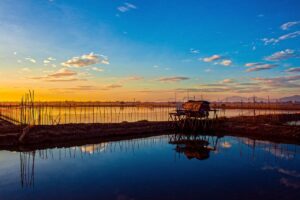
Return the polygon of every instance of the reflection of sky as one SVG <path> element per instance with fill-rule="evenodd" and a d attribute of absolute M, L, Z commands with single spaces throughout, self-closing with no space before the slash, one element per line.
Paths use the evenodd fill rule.
<path fill-rule="evenodd" d="M 226 148 L 231 148 L 232 146 L 232 144 L 226 141 L 221 143 L 221 147 Z"/>
<path fill-rule="evenodd" d="M 175 146 L 168 143 L 168 138 L 164 136 L 129 141 L 105 143 L 94 145 L 93 154 L 82 152 L 83 147 L 47 150 L 48 159 L 45 159 L 46 151 L 36 153 L 35 161 L 34 188 L 20 188 L 20 178 L 19 153 L 13 153 L 4 151 L 0 151 L 0 197 L 6 199 L 10 198 L 17 199 L 47 199 L 64 198 L 83 199 L 92 198 L 115 199 L 119 197 L 125 197 L 137 199 L 143 199 L 147 198 L 154 199 L 193 199 L 206 198 L 215 199 L 234 194 L 235 197 L 243 197 L 246 193 L 249 198 L 259 199 L 261 193 L 270 198 L 284 195 L 288 198 L 298 197 L 299 192 L 296 188 L 299 181 L 299 173 L 300 159 L 295 155 L 292 160 L 281 159 L 265 151 L 263 147 L 258 145 L 255 150 L 241 140 L 230 137 L 221 138 L 217 149 L 219 154 L 211 154 L 208 159 L 201 161 L 195 159 L 189 160 L 184 156 L 179 156 L 174 151 Z M 295 149 L 299 153 L 299 146 L 287 145 L 283 148 Z M 87 145 L 85 149 L 89 150 L 93 150 L 92 145 Z M 268 146 L 274 144 L 261 143 Z M 231 146 L 229 149 L 222 146 Z M 94 149 L 99 146 L 99 151 Z"/>
<path fill-rule="evenodd" d="M 88 153 L 91 154 L 95 153 L 95 151 L 97 152 L 101 152 L 105 150 L 105 149 L 108 144 L 106 143 L 103 143 L 99 144 L 87 145 L 80 147 L 82 148 L 80 148 L 82 152 Z"/>
<path fill-rule="evenodd" d="M 300 187 L 300 172 L 296 170 L 291 170 L 279 167 L 265 166 L 261 169 L 263 170 L 267 170 L 272 171 L 278 175 L 282 175 L 279 180 L 280 184 L 284 185 L 286 187 L 295 189 L 299 189 Z"/>
<path fill-rule="evenodd" d="M 255 147 L 256 146 L 261 147 L 261 149 L 268 153 L 272 154 L 275 157 L 288 160 L 293 159 L 295 155 L 294 150 L 295 149 L 289 148 L 284 148 L 284 145 L 278 144 L 276 144 L 272 145 L 272 143 L 267 141 L 256 141 L 245 138 L 242 138 L 241 141 L 245 144 L 251 147 Z"/>

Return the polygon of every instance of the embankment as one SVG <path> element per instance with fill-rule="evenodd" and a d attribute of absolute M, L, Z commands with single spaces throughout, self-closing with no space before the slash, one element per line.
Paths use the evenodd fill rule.
<path fill-rule="evenodd" d="M 24 127 L 14 125 L 0 119 L 0 149 L 23 151 L 38 149 L 58 147 L 64 147 L 96 143 L 104 141 L 120 140 L 127 139 L 161 135 L 174 133 L 176 131 L 171 128 L 171 122 L 147 122 L 147 121 L 104 124 L 70 124 L 50 126 L 52 125 L 33 126 L 25 136 L 23 141 L 18 141 Z M 276 142 L 300 144 L 300 126 L 292 125 L 288 125 L 287 122 L 300 120 L 300 114 L 280 114 L 278 115 L 264 115 L 253 117 L 243 117 L 223 118 L 218 120 L 210 131 L 200 132 L 200 134 L 206 134 L 222 136 L 231 136 L 246 137 L 259 140 L 266 140 Z"/>
<path fill-rule="evenodd" d="M 0 130 L 0 149 L 19 150 L 40 149 L 58 147 L 65 147 L 77 145 L 81 145 L 100 142 L 101 141 L 119 140 L 162 135 L 170 132 L 170 127 L 168 122 L 153 122 L 141 121 L 141 122 L 102 124 L 73 124 L 57 125 L 53 126 L 49 125 L 37 126 L 33 126 L 26 135 L 22 141 L 18 141 L 21 134 L 22 127 L 11 125 L 5 125 L 5 131 Z"/>
<path fill-rule="evenodd" d="M 289 125 L 288 122 L 295 121 L 300 121 L 300 114 L 279 114 L 275 115 L 261 115 L 253 117 L 246 116 L 242 117 L 234 117 L 226 119 L 220 119 L 219 125 L 215 129 L 213 132 L 215 134 L 219 133 L 222 135 L 227 135 L 241 137 L 247 137 L 252 139 L 261 140 L 268 140 L 274 142 L 287 143 L 300 144 L 300 126 L 294 125 Z"/>

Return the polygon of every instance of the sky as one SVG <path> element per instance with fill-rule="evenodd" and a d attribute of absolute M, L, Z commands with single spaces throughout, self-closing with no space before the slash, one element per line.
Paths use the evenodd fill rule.
<path fill-rule="evenodd" d="M 230 96 L 239 96 L 248 97 L 253 96 L 277 98 L 300 94 L 300 1 L 296 0 L 172 0 L 132 0 L 128 1 L 112 0 L 0 0 L 0 101 L 15 101 L 20 99 L 22 95 L 29 90 L 35 90 L 37 100 L 124 101 L 138 100 L 143 101 L 161 101 L 184 100 L 187 96 L 212 100 L 223 99 Z"/>

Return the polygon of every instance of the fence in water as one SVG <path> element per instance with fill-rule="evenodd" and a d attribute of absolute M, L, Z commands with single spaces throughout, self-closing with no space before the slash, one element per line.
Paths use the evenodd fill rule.
<path fill-rule="evenodd" d="M 112 103 L 82 102 L 83 103 L 73 102 L 67 102 L 43 103 L 34 101 L 34 92 L 30 92 L 22 98 L 21 103 L 13 103 L 9 104 L 5 103 L 0 104 L 0 117 L 15 124 L 28 125 L 55 125 L 60 124 L 83 123 L 108 123 L 133 122 L 145 120 L 150 121 L 168 121 L 168 113 L 175 109 L 174 103 L 156 104 L 150 105 L 152 104 L 145 105 L 137 103 L 133 103 L 125 104 L 112 102 Z"/>
<path fill-rule="evenodd" d="M 37 106 L 33 109 L 28 110 L 24 111 L 20 105 L 10 105 L 2 106 L 0 104 L 0 116 L 7 120 L 16 124 L 48 125 L 64 124 L 77 123 L 118 123 L 126 121 L 129 122 L 134 122 L 143 120 L 154 121 L 168 121 L 168 113 L 175 109 L 174 107 L 165 107 L 159 106 L 151 107 L 129 106 L 74 106 L 70 105 L 58 106 Z"/>
<path fill-rule="evenodd" d="M 149 103 L 129 102 L 125 103 L 119 102 L 45 102 L 36 102 L 34 98 L 34 92 L 31 91 L 22 98 L 21 102 L 9 103 L 0 103 L 0 118 L 4 119 L 15 124 L 28 125 L 52 125 L 78 123 L 120 123 L 125 121 L 129 122 L 133 122 L 145 120 L 152 121 L 169 121 L 169 112 L 174 112 L 180 103 L 169 102 L 163 103 Z M 286 114 L 299 113 L 299 110 L 287 110 L 247 109 L 220 109 L 218 113 L 218 117 L 250 116 L 288 113 Z"/>
<path fill-rule="evenodd" d="M 154 121 L 168 121 L 169 113 L 175 111 L 176 107 L 172 105 L 168 106 L 144 106 L 132 105 L 128 106 L 104 105 L 74 105 L 63 102 L 61 104 L 51 105 L 34 105 L 34 110 L 27 106 L 27 109 L 21 108 L 25 105 L 16 104 L 0 104 L 0 117 L 15 124 L 51 125 L 77 123 L 120 123 L 125 121 L 130 122 L 134 122 L 143 120 Z M 274 114 L 281 114 L 285 113 L 288 114 L 299 113 L 299 111 L 279 110 L 260 110 L 252 111 L 254 110 L 231 109 L 223 109 L 218 112 L 218 117 L 250 116 Z"/>

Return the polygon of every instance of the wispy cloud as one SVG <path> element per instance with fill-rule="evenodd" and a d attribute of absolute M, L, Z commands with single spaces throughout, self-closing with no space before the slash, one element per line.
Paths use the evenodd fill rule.
<path fill-rule="evenodd" d="M 143 78 L 145 77 L 137 76 L 131 76 L 123 79 L 126 81 L 137 81 L 145 79 Z"/>
<path fill-rule="evenodd" d="M 219 55 L 211 55 L 213 56 L 203 58 L 203 61 L 206 62 L 210 62 L 215 61 L 221 59 L 221 56 Z"/>
<path fill-rule="evenodd" d="M 260 87 L 261 86 L 253 87 L 243 87 L 236 85 L 225 86 L 215 87 L 204 87 L 200 85 L 199 88 L 183 88 L 180 90 L 178 90 L 184 92 L 188 91 L 193 92 L 197 92 L 216 93 L 229 93 L 227 92 L 234 93 L 239 93 L 244 94 L 251 93 L 256 92 L 254 93 L 261 92 L 265 92 L 269 91 L 269 89 Z"/>
<path fill-rule="evenodd" d="M 230 79 L 226 79 L 217 83 L 201 84 L 195 86 L 195 88 L 181 88 L 177 89 L 177 91 L 182 92 L 190 91 L 191 92 L 198 92 L 217 93 L 251 93 L 256 92 L 254 93 L 261 92 L 265 92 L 270 90 L 269 88 L 265 88 L 259 83 L 251 82 L 239 83 L 234 80 Z"/>
<path fill-rule="evenodd" d="M 300 72 L 300 67 L 292 67 L 294 68 L 290 68 L 285 71 L 287 72 Z"/>
<path fill-rule="evenodd" d="M 250 63 L 253 64 L 250 68 L 247 69 L 246 72 L 251 72 L 265 70 L 271 69 L 277 67 L 277 65 L 275 64 L 263 64 L 259 63 L 255 64 L 256 63 Z"/>
<path fill-rule="evenodd" d="M 50 61 L 55 61 L 56 59 L 52 57 L 51 57 L 46 58 Z"/>
<path fill-rule="evenodd" d="M 291 21 L 293 22 L 288 22 L 281 25 L 280 28 L 283 30 L 287 30 L 293 26 L 300 24 L 300 21 Z"/>
<path fill-rule="evenodd" d="M 219 82 L 222 84 L 234 83 L 235 81 L 232 79 L 225 79 Z"/>
<path fill-rule="evenodd" d="M 77 72 L 67 69 L 63 68 L 53 73 L 48 75 L 48 77 L 54 77 L 58 78 L 61 77 L 72 76 L 77 75 Z"/>
<path fill-rule="evenodd" d="M 288 77 L 266 78 L 255 78 L 253 79 L 249 82 L 238 82 L 233 79 L 225 79 L 216 83 L 211 83 L 195 85 L 195 88 L 182 88 L 182 91 L 200 92 L 215 93 L 237 93 L 241 94 L 254 93 L 266 92 L 275 91 L 279 91 L 291 87 L 295 89 L 300 88 L 300 85 L 296 84 L 296 82 L 295 82 L 300 76 L 298 77 Z"/>
<path fill-rule="evenodd" d="M 108 60 L 107 56 L 95 54 L 94 53 L 90 53 L 90 54 L 83 55 L 80 57 L 74 57 L 70 59 L 65 62 L 61 63 L 62 66 L 67 67 L 78 67 L 76 68 L 84 67 L 95 64 L 100 63 L 105 64 L 109 64 L 109 60 Z"/>
<path fill-rule="evenodd" d="M 186 80 L 187 80 L 191 79 L 188 77 L 179 76 L 175 76 L 173 77 L 162 77 L 158 79 L 158 81 L 163 82 L 178 82 Z"/>
<path fill-rule="evenodd" d="M 263 38 L 262 41 L 263 41 L 265 45 L 274 44 L 275 44 L 281 41 L 289 39 L 295 38 L 299 36 L 300 36 L 300 31 L 296 31 L 296 32 L 289 33 L 281 36 L 277 38 Z"/>
<path fill-rule="evenodd" d="M 198 54 L 200 51 L 197 49 L 195 49 L 191 48 L 190 51 L 190 53 L 194 54 Z"/>
<path fill-rule="evenodd" d="M 250 67 L 258 65 L 262 65 L 265 63 L 256 62 L 252 62 L 254 63 L 246 63 L 245 65 L 246 67 Z"/>
<path fill-rule="evenodd" d="M 287 50 L 281 50 L 283 51 L 276 52 L 273 54 L 265 58 L 265 60 L 270 61 L 277 61 L 286 59 L 291 58 L 297 56 L 294 50 L 290 49 L 285 49 Z"/>
<path fill-rule="evenodd" d="M 108 90 L 118 88 L 124 87 L 120 84 L 108 84 L 110 85 L 106 85 L 100 89 L 104 90 Z"/>
<path fill-rule="evenodd" d="M 76 78 L 69 78 L 67 79 L 44 79 L 45 81 L 50 82 L 69 82 L 82 81 L 86 81 L 86 79 Z"/>
<path fill-rule="evenodd" d="M 135 4 L 127 3 L 127 2 L 122 5 L 118 7 L 117 6 L 118 11 L 123 12 L 127 12 L 133 9 L 137 9 L 137 6 L 133 5 Z"/>
<path fill-rule="evenodd" d="M 232 61 L 228 59 L 224 60 L 223 59 L 220 63 L 221 65 L 226 66 L 230 66 L 232 63 Z"/>
<path fill-rule="evenodd" d="M 99 90 L 99 88 L 91 85 L 79 85 L 81 86 L 77 86 L 69 88 L 63 88 L 63 90 L 71 90 L 84 91 Z"/>
<path fill-rule="evenodd" d="M 46 66 L 53 61 L 57 60 L 56 59 L 52 57 L 48 57 L 48 58 L 43 60 L 44 65 Z M 54 65 L 53 63 L 52 66 Z"/>
<path fill-rule="evenodd" d="M 28 57 L 24 59 L 27 60 L 32 63 L 36 63 L 36 60 L 32 58 Z"/>
<path fill-rule="evenodd" d="M 102 86 L 86 85 L 81 85 L 73 87 L 63 88 L 55 88 L 52 90 L 59 90 L 66 91 L 64 90 L 79 91 L 90 91 L 105 90 L 109 90 L 124 87 L 120 84 L 109 84 L 107 85 Z"/>
<path fill-rule="evenodd" d="M 257 78 L 253 78 L 253 80 L 259 83 L 261 83 L 267 86 L 275 88 L 300 88 L 300 84 L 298 83 L 297 83 L 300 79 L 300 75 L 295 75 L 297 76 L 285 76 L 269 78 L 263 78 L 259 77 Z"/>
<path fill-rule="evenodd" d="M 101 72 L 105 71 L 104 70 L 104 69 L 96 67 L 95 67 L 90 68 L 94 71 Z"/>
<path fill-rule="evenodd" d="M 62 68 L 55 72 L 53 72 L 47 75 L 43 76 L 30 77 L 30 79 L 39 80 L 41 80 L 51 82 L 63 82 L 80 81 L 85 81 L 86 79 L 81 78 L 77 75 L 80 75 L 76 72 L 65 68 Z"/>

